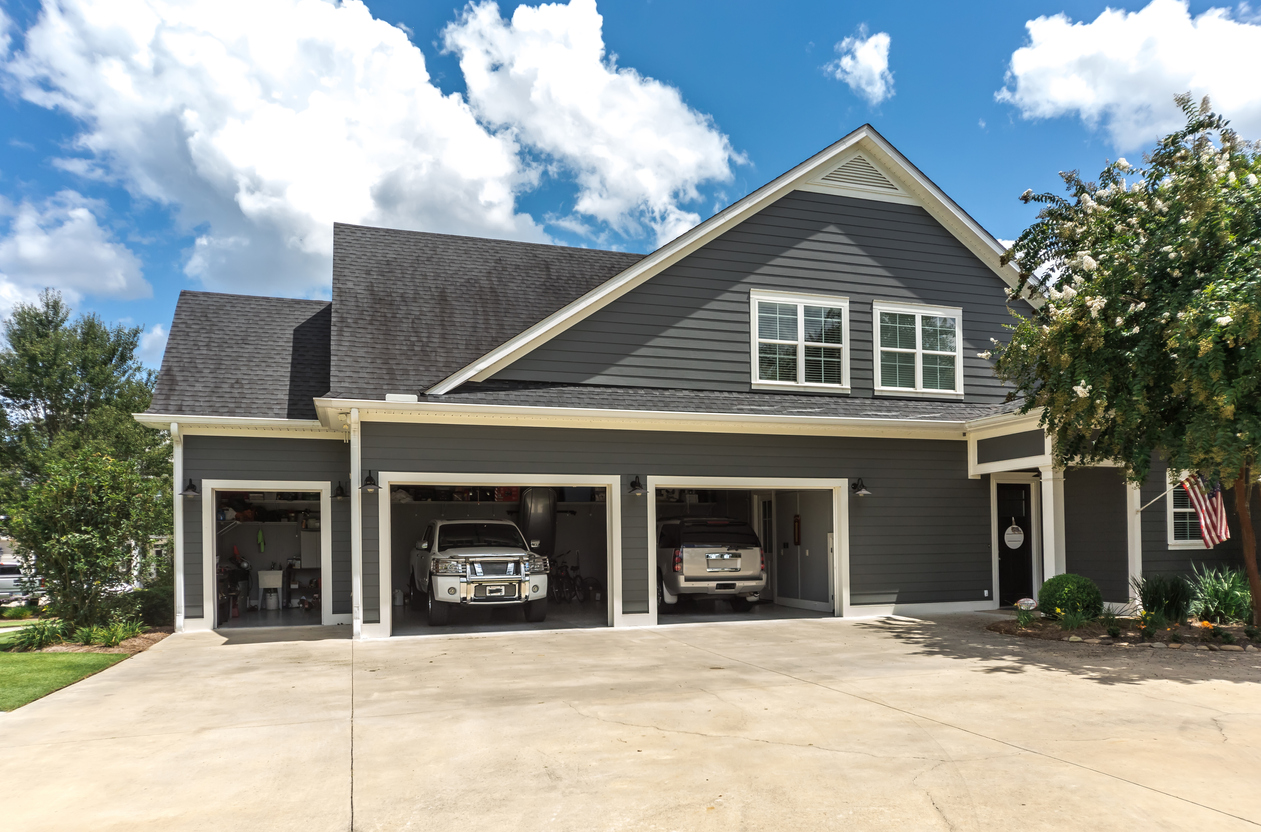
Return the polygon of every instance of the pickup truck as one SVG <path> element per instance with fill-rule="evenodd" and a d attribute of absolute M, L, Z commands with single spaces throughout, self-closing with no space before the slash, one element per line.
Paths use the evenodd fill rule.
<path fill-rule="evenodd" d="M 508 520 L 436 520 L 430 524 L 411 552 L 409 585 L 412 609 L 426 609 L 430 626 L 440 626 L 448 623 L 451 610 L 458 606 L 483 607 L 514 605 L 523 607 L 526 622 L 541 622 L 546 619 L 548 559 L 531 551 L 517 526 Z"/>
<path fill-rule="evenodd" d="M 756 534 L 747 522 L 720 518 L 695 517 L 665 520 L 657 524 L 658 609 L 663 611 L 665 605 L 674 605 L 682 595 L 696 599 L 726 598 L 737 612 L 748 611 L 766 586 L 765 556 Z"/>

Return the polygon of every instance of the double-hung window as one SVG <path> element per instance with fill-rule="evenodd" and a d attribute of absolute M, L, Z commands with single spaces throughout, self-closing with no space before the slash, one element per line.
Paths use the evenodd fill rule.
<path fill-rule="evenodd" d="M 1168 542 L 1169 548 L 1204 548 L 1202 533 L 1197 512 L 1192 505 L 1188 495 L 1182 486 L 1178 485 L 1167 494 L 1167 522 Z"/>
<path fill-rule="evenodd" d="M 754 291 L 751 295 L 752 370 L 754 387 L 783 388 L 787 387 L 827 389 L 845 391 L 849 389 L 848 323 L 848 300 L 844 298 Z"/>
<path fill-rule="evenodd" d="M 959 397 L 963 395 L 962 340 L 962 316 L 961 309 L 880 302 L 873 302 L 873 321 L 877 349 L 875 389 L 877 393 L 892 395 L 902 394 Z"/>

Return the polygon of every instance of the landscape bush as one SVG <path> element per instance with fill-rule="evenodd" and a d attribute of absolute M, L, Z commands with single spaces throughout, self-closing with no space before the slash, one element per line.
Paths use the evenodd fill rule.
<path fill-rule="evenodd" d="M 1101 592 L 1097 585 L 1087 577 L 1070 573 L 1065 573 L 1051 578 L 1043 583 L 1038 595 L 1038 606 L 1044 615 L 1050 618 L 1061 618 L 1066 614 L 1075 613 L 1083 615 L 1086 622 L 1099 618 L 1103 610 L 1103 602 Z"/>
<path fill-rule="evenodd" d="M 1169 622 L 1185 623 L 1190 610 L 1193 594 L 1191 584 L 1181 576 L 1173 575 L 1153 574 L 1134 578 L 1132 584 L 1143 609 L 1158 613 Z"/>
<path fill-rule="evenodd" d="M 16 633 L 13 642 L 15 648 L 22 651 L 38 650 L 51 645 L 61 643 L 65 640 L 68 628 L 65 623 L 57 619 L 51 619 L 36 622 L 23 628 Z"/>
<path fill-rule="evenodd" d="M 8 620 L 24 620 L 36 617 L 39 610 L 23 604 L 12 607 L 8 607 L 3 610 L 3 617 Z"/>
<path fill-rule="evenodd" d="M 1242 570 L 1226 568 L 1205 568 L 1193 567 L 1195 575 L 1191 583 L 1192 597 L 1190 609 L 1200 620 L 1218 623 L 1227 623 L 1248 620 L 1251 616 L 1251 594 L 1246 576 Z"/>

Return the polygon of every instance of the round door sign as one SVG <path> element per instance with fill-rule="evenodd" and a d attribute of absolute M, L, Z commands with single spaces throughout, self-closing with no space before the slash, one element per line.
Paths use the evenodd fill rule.
<path fill-rule="evenodd" d="M 1023 529 L 1013 523 L 1004 533 L 1004 543 L 1010 549 L 1018 549 L 1023 545 L 1025 538 L 1025 534 Z"/>

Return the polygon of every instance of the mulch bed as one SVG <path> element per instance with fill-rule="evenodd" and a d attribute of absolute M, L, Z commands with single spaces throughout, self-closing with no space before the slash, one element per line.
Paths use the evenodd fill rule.
<path fill-rule="evenodd" d="M 1175 649 L 1205 649 L 1213 651 L 1261 650 L 1261 643 L 1255 643 L 1246 637 L 1244 624 L 1227 624 L 1215 625 L 1220 632 L 1228 633 L 1234 638 L 1234 644 L 1229 644 L 1221 637 L 1212 635 L 1212 629 L 1201 626 L 1194 620 L 1185 625 L 1176 625 L 1158 631 L 1153 639 L 1148 640 L 1141 637 L 1137 620 L 1120 618 L 1121 635 L 1117 638 L 1108 637 L 1105 626 L 1095 621 L 1075 630 L 1067 631 L 1061 629 L 1058 622 L 1045 619 L 1034 620 L 1028 627 L 1019 627 L 1014 617 L 988 624 L 986 630 L 1007 635 L 1053 641 L 1078 641 L 1089 644 L 1144 646 L 1158 646 Z M 1174 640 L 1175 633 L 1181 642 Z"/>
<path fill-rule="evenodd" d="M 108 647 L 96 645 L 88 646 L 72 643 L 66 643 L 54 645 L 44 648 L 37 652 L 54 653 L 97 653 L 134 655 L 145 651 L 168 636 L 173 632 L 173 628 L 154 628 L 140 635 L 124 641 L 115 647 Z"/>

